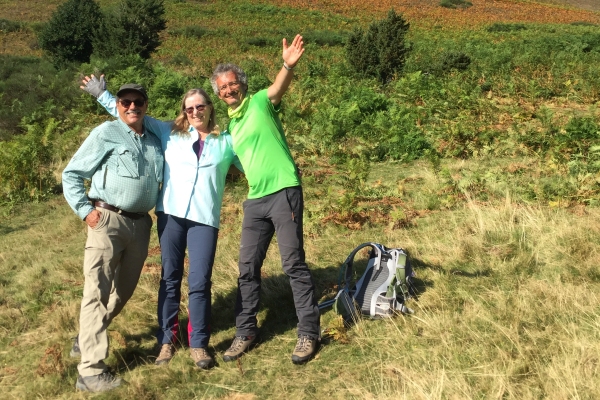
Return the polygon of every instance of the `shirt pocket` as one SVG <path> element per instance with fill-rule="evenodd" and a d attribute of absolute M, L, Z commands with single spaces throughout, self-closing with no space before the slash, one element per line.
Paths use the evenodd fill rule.
<path fill-rule="evenodd" d="M 119 176 L 133 178 L 139 178 L 139 172 L 137 156 L 129 149 L 124 147 L 119 147 L 117 150 L 118 154 L 117 167 L 117 173 Z"/>

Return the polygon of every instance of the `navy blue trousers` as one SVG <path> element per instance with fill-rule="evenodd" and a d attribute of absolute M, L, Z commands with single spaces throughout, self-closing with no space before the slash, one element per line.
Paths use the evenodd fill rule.
<path fill-rule="evenodd" d="M 178 316 L 180 305 L 185 253 L 187 246 L 189 258 L 189 268 L 188 277 L 189 297 L 188 312 L 189 316 L 188 331 L 190 348 L 207 348 L 210 336 L 211 300 L 211 279 L 217 242 L 218 232 L 217 228 L 163 213 L 157 213 L 158 217 L 157 225 L 162 257 L 162 269 L 158 300 L 158 317 L 159 329 L 157 336 L 159 344 L 173 343 L 178 332 L 179 326 Z"/>

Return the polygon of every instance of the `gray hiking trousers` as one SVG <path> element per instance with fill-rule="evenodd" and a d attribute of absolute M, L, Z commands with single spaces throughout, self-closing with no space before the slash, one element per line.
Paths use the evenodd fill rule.
<path fill-rule="evenodd" d="M 237 336 L 253 336 L 258 333 L 257 322 L 261 282 L 261 268 L 274 233 L 276 232 L 283 270 L 290 280 L 298 323 L 298 334 L 311 336 L 316 339 L 320 337 L 320 317 L 312 277 L 305 260 L 305 254 L 303 246 L 303 200 L 302 187 L 287 188 L 258 199 L 247 199 L 243 205 L 244 213 L 240 247 L 238 289 L 235 311 Z"/>

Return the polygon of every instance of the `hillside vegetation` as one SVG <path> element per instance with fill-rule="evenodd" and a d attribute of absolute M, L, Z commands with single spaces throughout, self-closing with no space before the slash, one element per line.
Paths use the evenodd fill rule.
<path fill-rule="evenodd" d="M 136 294 L 110 328 L 111 352 L 108 362 L 129 384 L 99 398 L 218 398 L 233 399 L 304 398 L 509 399 L 575 399 L 600 398 L 600 207 L 600 128 L 597 101 L 600 90 L 600 13 L 530 1 L 472 0 L 472 7 L 452 10 L 439 6 L 439 1 L 326 1 L 166 0 L 167 28 L 161 35 L 162 44 L 149 60 L 133 57 L 98 58 L 57 71 L 40 49 L 36 37 L 62 0 L 1 1 L 0 6 L 0 332 L 0 380 L 5 398 L 85 398 L 74 390 L 77 361 L 68 357 L 72 336 L 76 335 L 83 280 L 81 268 L 86 229 L 61 196 L 59 174 L 90 129 L 109 118 L 78 86 L 82 74 L 105 72 L 113 93 L 123 83 L 134 80 L 148 87 L 151 116 L 173 119 L 182 93 L 193 85 L 211 89 L 207 79 L 217 62 L 238 62 L 249 74 L 251 91 L 267 86 L 281 66 L 281 38 L 303 33 L 307 48 L 289 92 L 284 96 L 283 121 L 292 151 L 304 174 L 306 253 L 322 299 L 335 293 L 339 265 L 356 245 L 369 240 L 407 249 L 414 261 L 420 297 L 410 303 L 416 314 L 377 321 L 365 320 L 348 329 L 330 309 L 322 313 L 323 345 L 316 358 L 303 367 L 289 361 L 295 339 L 295 317 L 290 287 L 281 269 L 277 246 L 273 242 L 263 269 L 263 298 L 259 316 L 264 343 L 235 363 L 220 362 L 213 371 L 196 370 L 184 345 L 167 368 L 154 367 L 157 289 L 160 276 L 160 253 L 154 228 L 150 253 Z M 210 347 L 219 361 L 235 332 L 233 313 L 237 274 L 237 253 L 246 183 L 243 177 L 227 183 L 213 281 L 213 332 Z M 407 64 L 388 84 L 356 76 L 346 60 L 345 44 L 353 30 L 385 17 L 392 6 L 409 22 Z M 217 112 L 222 127 L 227 122 L 225 108 L 220 103 Z M 97 1 L 103 8 L 115 6 L 118 0 Z M 182 323 L 187 314 L 182 300 Z"/>

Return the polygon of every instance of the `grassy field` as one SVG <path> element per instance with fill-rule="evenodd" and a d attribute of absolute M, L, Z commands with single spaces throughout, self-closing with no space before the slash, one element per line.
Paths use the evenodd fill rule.
<path fill-rule="evenodd" d="M 299 115 L 283 112 L 292 148 L 304 173 L 306 254 L 321 297 L 334 294 L 340 264 L 354 247 L 367 240 L 407 249 L 413 259 L 420 296 L 409 304 L 416 314 L 385 320 L 363 320 L 348 330 L 331 309 L 322 312 L 323 345 L 315 359 L 302 367 L 291 364 L 296 322 L 289 284 L 281 269 L 276 243 L 271 246 L 263 270 L 262 307 L 259 316 L 263 343 L 236 363 L 224 363 L 220 358 L 235 333 L 233 314 L 237 274 L 237 255 L 246 185 L 243 179 L 227 183 L 213 281 L 213 316 L 210 349 L 216 356 L 217 366 L 208 372 L 195 369 L 183 337 L 181 347 L 168 367 L 155 367 L 156 298 L 160 274 L 160 252 L 154 226 L 149 257 L 134 297 L 110 327 L 111 353 L 108 362 L 127 382 L 121 389 L 90 397 L 108 399 L 239 399 L 600 399 L 600 225 L 598 155 L 589 147 L 597 143 L 598 51 L 595 40 L 600 19 L 593 2 L 546 0 L 542 2 L 475 0 L 467 10 L 447 10 L 433 0 L 413 1 L 166 1 L 169 20 L 163 44 L 153 59 L 202 82 L 217 61 L 237 61 L 264 81 L 280 67 L 278 42 L 282 35 L 301 31 L 318 40 L 326 29 L 341 34 L 383 16 L 392 5 L 410 20 L 414 48 L 405 74 L 384 89 L 346 79 L 341 72 L 342 46 L 311 44 L 286 101 Z M 90 398 L 74 390 L 77 360 L 69 358 L 71 338 L 76 335 L 83 280 L 81 269 L 86 229 L 58 193 L 44 202 L 0 205 L 0 385 L 3 399 Z M 41 56 L 34 43 L 36 25 L 46 20 L 61 1 L 4 1 L 0 1 L 0 17 L 29 27 L 16 32 L 0 32 L 0 56 Z M 401 154 L 382 160 L 361 135 L 368 126 L 367 139 L 397 125 L 429 139 L 434 151 L 410 162 Z M 475 60 L 467 72 L 437 72 L 438 53 L 465 51 Z M 72 123 L 78 140 L 104 117 L 83 100 L 85 120 L 52 121 L 57 131 Z M 364 113 L 358 106 L 387 103 L 391 114 Z M 317 140 L 339 126 L 349 130 L 349 136 L 333 136 L 325 145 Z M 319 145 L 351 151 L 348 161 L 336 162 L 341 154 L 326 153 Z M 326 104 L 340 108 L 321 117 Z M 67 157 L 53 164 L 57 176 Z M 185 293 L 180 318 L 186 323 Z M 360 154 L 373 151 L 367 162 Z M 102 0 L 103 7 L 117 2 Z M 313 126 L 302 123 L 310 116 Z"/>

